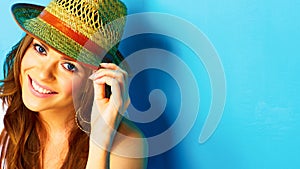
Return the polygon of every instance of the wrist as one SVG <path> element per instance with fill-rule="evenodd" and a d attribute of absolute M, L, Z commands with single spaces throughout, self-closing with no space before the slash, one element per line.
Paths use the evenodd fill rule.
<path fill-rule="evenodd" d="M 107 150 L 101 147 L 91 140 L 90 141 L 89 154 L 86 169 L 105 169 L 109 168 L 109 162 L 108 158 L 109 154 Z"/>

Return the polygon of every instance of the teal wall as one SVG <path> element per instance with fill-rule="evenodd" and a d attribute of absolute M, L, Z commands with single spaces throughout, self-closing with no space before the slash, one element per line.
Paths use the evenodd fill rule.
<path fill-rule="evenodd" d="M 191 130 L 185 134 L 181 126 L 177 126 L 170 136 L 160 141 L 169 144 L 176 142 L 179 136 L 185 135 L 181 141 L 169 150 L 149 158 L 149 168 L 158 169 L 265 169 L 300 169 L 300 137 L 299 133 L 300 125 L 300 79 L 298 74 L 300 70 L 300 53 L 298 45 L 300 44 L 300 26 L 299 17 L 300 1 L 292 0 L 281 1 L 277 0 L 267 0 L 263 1 L 253 0 L 231 0 L 227 1 L 213 0 L 187 0 L 183 1 L 175 0 L 125 0 L 130 13 L 145 12 L 156 12 L 173 15 L 182 19 L 189 25 L 193 25 L 205 35 L 217 53 L 222 65 L 226 81 L 226 97 L 223 115 L 214 132 L 204 143 L 199 143 L 199 137 L 205 121 L 211 109 L 213 88 L 210 74 L 214 69 L 209 70 L 203 62 L 191 47 L 171 37 L 151 34 L 140 35 L 124 40 L 121 45 L 123 53 L 129 55 L 140 50 L 150 48 L 159 48 L 173 53 L 189 67 L 196 81 L 200 95 L 199 110 L 195 112 L 180 112 L 180 104 L 184 100 L 180 90 L 190 84 L 178 85 L 180 80 L 161 70 L 151 69 L 140 72 L 132 78 L 130 89 L 133 105 L 141 111 L 146 111 L 151 106 L 148 100 L 149 93 L 154 89 L 160 89 L 164 92 L 167 102 L 163 113 L 157 119 L 147 123 L 136 122 L 148 138 L 160 134 L 172 126 L 178 116 L 183 113 L 185 117 L 192 117 L 197 114 L 191 124 Z M 2 57 L 21 36 L 22 32 L 13 21 L 10 15 L 9 8 L 14 1 L 5 2 L 1 1 L 0 6 L 1 19 L 0 36 L 0 53 Z M 184 29 L 185 25 L 170 25 L 169 32 L 173 33 L 181 29 L 186 36 L 190 36 L 190 32 Z M 168 64 L 180 73 L 181 68 L 170 60 L 161 56 L 162 65 Z M 150 26 L 154 29 L 162 26 L 158 24 L 152 25 L 152 21 L 142 20 L 138 26 Z M 164 100 L 156 99 L 156 104 L 164 103 Z M 193 102 L 192 96 L 184 101 Z M 48 1 L 36 1 L 45 5 Z M 147 62 L 152 62 L 151 57 Z M 161 24 L 166 25 L 168 21 Z M 203 41 L 199 41 L 200 46 Z"/>

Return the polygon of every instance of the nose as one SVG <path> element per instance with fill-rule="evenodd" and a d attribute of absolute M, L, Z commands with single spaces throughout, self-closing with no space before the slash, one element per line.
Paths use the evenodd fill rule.
<path fill-rule="evenodd" d="M 53 60 L 49 59 L 47 59 L 42 61 L 41 60 L 39 67 L 39 76 L 40 80 L 47 81 L 51 81 L 55 79 L 56 78 L 57 66 L 57 62 Z"/>

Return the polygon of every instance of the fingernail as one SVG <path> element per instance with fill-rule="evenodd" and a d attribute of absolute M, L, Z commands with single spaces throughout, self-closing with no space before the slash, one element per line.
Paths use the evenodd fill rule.
<path fill-rule="evenodd" d="M 108 63 L 101 63 L 100 66 L 104 66 L 109 64 Z"/>
<path fill-rule="evenodd" d="M 94 80 L 95 76 L 95 73 L 94 73 L 88 77 L 90 78 L 88 79 Z"/>

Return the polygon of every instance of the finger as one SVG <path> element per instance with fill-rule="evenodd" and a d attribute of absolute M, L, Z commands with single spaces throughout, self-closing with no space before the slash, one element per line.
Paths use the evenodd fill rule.
<path fill-rule="evenodd" d="M 121 69 L 116 65 L 112 63 L 104 63 L 101 69 L 100 69 L 93 75 L 95 80 L 101 78 L 105 76 L 108 76 L 118 80 L 119 85 L 121 90 L 121 96 L 125 104 L 122 106 L 124 106 L 123 109 L 126 109 L 128 106 L 130 102 L 128 91 L 128 76 L 127 72 Z"/>
<path fill-rule="evenodd" d="M 123 79 L 127 80 L 125 82 L 127 81 L 128 77 L 128 73 L 125 71 L 119 68 L 116 69 L 102 68 L 98 70 L 92 74 L 89 78 L 93 80 L 97 78 L 101 78 L 103 76 L 110 76 L 114 78 L 117 78 L 121 80 Z"/>
<path fill-rule="evenodd" d="M 106 68 L 115 70 L 119 68 L 118 67 L 115 63 L 102 63 L 100 64 L 101 68 Z"/>
<path fill-rule="evenodd" d="M 99 100 L 100 99 L 104 99 L 105 97 L 105 83 L 98 83 L 94 81 L 94 83 L 93 81 L 94 91 L 95 99 Z"/>
<path fill-rule="evenodd" d="M 123 78 L 127 75 L 126 74 L 118 70 L 105 69 L 101 69 L 99 70 L 92 75 L 92 79 L 95 79 L 100 78 L 104 76 L 111 76 L 109 77 L 120 79 L 120 80 L 125 79 Z"/>
<path fill-rule="evenodd" d="M 120 67 L 113 63 L 102 63 L 100 64 L 101 68 L 103 68 L 115 70 L 119 70 L 121 72 L 125 74 L 126 74 L 128 73 L 124 70 L 120 68 Z"/>
<path fill-rule="evenodd" d="M 101 78 L 105 76 L 109 76 L 114 78 L 122 80 L 122 75 L 119 73 L 113 70 L 109 70 L 101 69 L 103 70 L 99 70 L 93 73 L 89 78 L 89 79 L 94 81 Z M 105 84 L 104 84 L 98 83 L 99 86 L 101 84 L 101 90 L 99 90 L 99 94 L 100 92 L 102 96 L 105 95 L 103 88 L 104 90 L 105 88 Z M 95 89 L 98 89 L 96 86 Z M 101 82 L 100 80 L 99 82 Z"/>
<path fill-rule="evenodd" d="M 124 70 L 120 68 L 120 67 L 113 63 L 102 63 L 100 64 L 101 68 L 102 69 L 97 70 L 101 72 L 102 70 L 106 70 L 108 69 L 117 71 L 118 73 L 122 73 L 123 77 L 124 77 L 126 86 L 127 86 L 128 82 L 128 77 L 129 77 L 128 73 Z M 114 76 L 113 74 L 112 76 Z"/>
<path fill-rule="evenodd" d="M 118 70 L 103 69 L 96 71 L 92 78 L 94 80 L 99 79 L 106 76 L 116 79 L 120 85 L 120 87 L 122 91 L 123 94 L 125 91 L 125 95 L 127 92 L 128 80 L 127 73 L 121 72 Z"/>
<path fill-rule="evenodd" d="M 109 101 L 111 105 L 114 109 L 119 110 L 123 103 L 122 98 L 122 92 L 120 88 L 120 84 L 119 84 L 118 80 L 115 79 L 111 77 L 105 76 L 104 77 L 97 79 L 94 82 L 100 85 L 101 84 L 106 84 L 110 86 L 111 86 L 111 91 L 112 93 L 109 99 Z"/>

